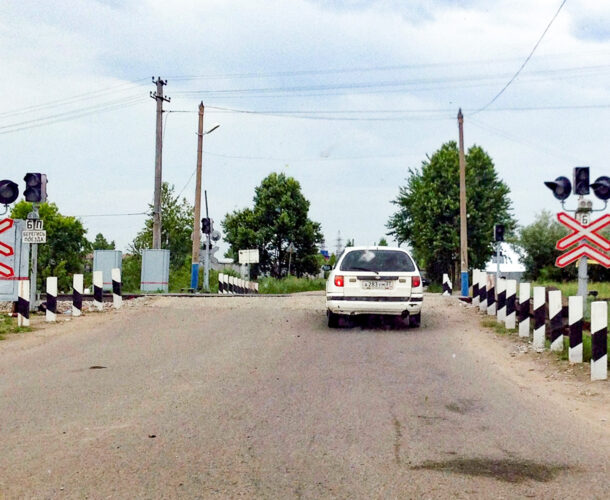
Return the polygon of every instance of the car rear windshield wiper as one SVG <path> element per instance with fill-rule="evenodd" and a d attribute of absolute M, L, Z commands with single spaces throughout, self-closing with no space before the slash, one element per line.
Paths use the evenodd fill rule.
<path fill-rule="evenodd" d="M 377 274 L 379 274 L 379 272 L 375 270 L 367 268 L 361 267 L 352 266 L 351 265 L 350 270 L 357 270 L 369 272 L 373 272 Z"/>

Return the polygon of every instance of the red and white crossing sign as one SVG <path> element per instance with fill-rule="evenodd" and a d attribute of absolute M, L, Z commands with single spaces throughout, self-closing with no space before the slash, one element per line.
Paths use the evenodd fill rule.
<path fill-rule="evenodd" d="M 558 221 L 573 231 L 572 233 L 558 241 L 555 247 L 559 250 L 564 250 L 583 240 L 596 244 L 602 249 L 607 251 L 610 250 L 610 241 L 597 233 L 610 224 L 610 214 L 607 214 L 588 224 L 583 224 L 566 213 L 562 212 L 557 215 Z M 585 242 L 583 242 L 571 250 L 563 254 L 556 259 L 556 265 L 559 267 L 564 267 L 577 260 L 582 257 L 588 257 L 598 262 L 606 268 L 610 268 L 610 256 Z"/>
<path fill-rule="evenodd" d="M 0 262 L 0 277 L 7 278 L 12 278 L 14 275 L 14 268 L 2 262 Z M 6 243 L 0 241 L 0 255 L 4 256 L 9 257 L 14 255 L 14 248 Z M 14 223 L 13 219 L 7 218 L 0 221 L 0 234 L 6 232 L 12 228 Z"/>

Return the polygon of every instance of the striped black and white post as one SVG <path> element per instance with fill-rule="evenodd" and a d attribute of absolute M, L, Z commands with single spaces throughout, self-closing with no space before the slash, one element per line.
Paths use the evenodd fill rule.
<path fill-rule="evenodd" d="M 17 323 L 19 327 L 23 326 L 26 327 L 30 325 L 29 313 L 30 297 L 30 280 L 20 280 L 18 283 L 18 296 L 17 309 L 18 319 Z"/>
<path fill-rule="evenodd" d="M 82 274 L 74 274 L 73 277 L 73 297 L 72 316 L 75 317 L 82 315 L 82 306 L 83 284 L 84 280 Z"/>
<path fill-rule="evenodd" d="M 487 314 L 491 316 L 496 315 L 497 305 L 495 297 L 495 276 L 492 274 L 487 274 Z"/>
<path fill-rule="evenodd" d="M 516 280 L 506 280 L 506 304 L 505 327 L 507 329 L 516 329 Z"/>
<path fill-rule="evenodd" d="M 564 345 L 562 331 L 562 295 L 560 290 L 553 290 L 548 292 L 549 308 L 550 330 L 550 343 L 551 341 L 550 349 L 553 351 L 563 351 Z"/>
<path fill-rule="evenodd" d="M 103 275 L 102 271 L 93 271 L 93 304 L 95 308 L 99 311 L 103 311 Z"/>
<path fill-rule="evenodd" d="M 233 276 L 229 276 L 228 281 L 228 293 L 231 294 L 235 294 L 235 277 Z"/>
<path fill-rule="evenodd" d="M 568 312 L 569 332 L 569 350 L 568 352 L 569 362 L 574 363 L 583 363 L 583 316 L 584 310 L 583 305 L 584 301 L 582 296 L 570 296 L 568 299 L 569 314 Z"/>
<path fill-rule="evenodd" d="M 497 321 L 501 323 L 505 322 L 506 314 L 506 278 L 500 278 L 497 284 Z"/>
<path fill-rule="evenodd" d="M 223 294 L 224 281 L 223 278 L 223 273 L 218 273 L 218 294 Z"/>
<path fill-rule="evenodd" d="M 608 311 L 608 306 L 606 301 L 596 301 L 591 304 L 591 340 L 592 346 L 591 369 L 591 380 L 605 380 L 608 378 L 607 369 L 607 333 Z"/>
<path fill-rule="evenodd" d="M 545 287 L 534 287 L 533 294 L 534 321 L 533 340 L 533 347 L 537 350 L 544 350 L 545 346 L 546 323 L 545 296 Z"/>
<path fill-rule="evenodd" d="M 112 284 L 113 296 L 113 306 L 116 310 L 122 307 L 122 293 L 121 268 L 113 268 L 111 271 Z"/>
<path fill-rule="evenodd" d="M 443 282 L 442 284 L 443 288 L 443 295 L 452 295 L 452 284 L 449 278 L 449 275 L 445 273 L 442 278 Z"/>
<path fill-rule="evenodd" d="M 530 326 L 530 303 L 531 287 L 530 283 L 520 283 L 519 290 L 519 311 L 518 315 L 519 333 L 519 337 L 529 338 Z"/>
<path fill-rule="evenodd" d="M 487 274 L 484 270 L 479 273 L 479 308 L 481 312 L 485 312 L 487 308 Z"/>
<path fill-rule="evenodd" d="M 259 286 L 258 282 L 255 282 L 254 285 L 254 293 L 257 294 L 259 293 Z"/>
<path fill-rule="evenodd" d="M 479 291 L 479 277 L 480 271 L 477 269 L 473 269 L 472 276 L 472 294 L 473 292 L 472 301 L 472 305 L 474 306 L 478 306 L 480 302 Z"/>
<path fill-rule="evenodd" d="M 47 322 L 56 322 L 57 310 L 57 277 L 46 277 L 46 311 L 45 316 Z"/>

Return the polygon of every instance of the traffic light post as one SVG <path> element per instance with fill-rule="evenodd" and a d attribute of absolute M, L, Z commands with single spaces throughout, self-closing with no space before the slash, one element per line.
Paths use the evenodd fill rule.
<path fill-rule="evenodd" d="M 496 287 L 499 282 L 500 276 L 500 269 L 501 247 L 501 242 L 504 241 L 504 236 L 505 226 L 501 224 L 496 224 L 494 227 L 494 239 L 496 246 Z"/>
<path fill-rule="evenodd" d="M 39 204 L 45 202 L 47 198 L 47 193 L 46 189 L 47 181 L 47 175 L 39 173 L 27 173 L 24 178 L 26 186 L 24 193 L 25 200 L 32 203 L 32 211 L 27 216 L 27 220 L 39 220 Z M 30 307 L 30 311 L 34 311 L 38 308 L 36 302 L 37 296 L 37 257 L 38 243 L 31 243 L 31 264 Z"/>

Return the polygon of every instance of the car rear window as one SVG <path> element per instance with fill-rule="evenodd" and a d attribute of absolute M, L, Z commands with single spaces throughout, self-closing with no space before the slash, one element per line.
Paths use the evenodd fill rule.
<path fill-rule="evenodd" d="M 415 266 L 411 258 L 404 252 L 393 250 L 354 250 L 347 253 L 341 263 L 340 270 L 345 271 L 363 271 L 386 272 L 415 272 Z"/>

